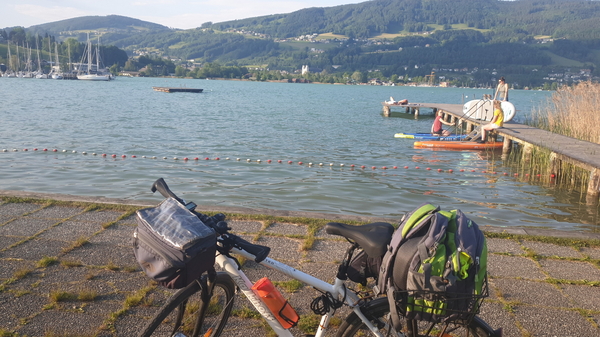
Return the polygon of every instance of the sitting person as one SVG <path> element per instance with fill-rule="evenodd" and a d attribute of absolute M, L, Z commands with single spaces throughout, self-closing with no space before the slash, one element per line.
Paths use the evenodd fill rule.
<path fill-rule="evenodd" d="M 435 136 L 441 136 L 446 137 L 451 135 L 451 132 L 448 130 L 444 130 L 442 126 L 442 124 L 450 126 L 454 126 L 456 124 L 454 123 L 446 122 L 446 121 L 442 119 L 443 115 L 443 110 L 439 109 L 441 110 L 438 110 L 434 121 L 431 128 L 431 134 Z"/>
<path fill-rule="evenodd" d="M 404 99 L 400 101 L 395 101 L 393 97 L 390 97 L 390 101 L 384 102 L 391 105 L 404 105 L 408 103 L 408 100 L 406 99 Z"/>
<path fill-rule="evenodd" d="M 494 109 L 494 113 L 492 121 L 488 124 L 482 126 L 481 129 L 482 129 L 481 134 L 481 139 L 476 142 L 480 143 L 486 143 L 486 131 L 494 130 L 502 127 L 504 118 L 503 111 L 501 107 L 501 102 L 498 100 L 494 100 L 493 105 Z"/>

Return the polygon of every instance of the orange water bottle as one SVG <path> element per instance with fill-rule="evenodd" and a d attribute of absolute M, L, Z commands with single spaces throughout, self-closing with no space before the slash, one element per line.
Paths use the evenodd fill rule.
<path fill-rule="evenodd" d="M 256 282 L 253 286 L 252 289 L 256 295 L 260 297 L 260 298 L 270 310 L 277 319 L 284 329 L 288 329 L 296 325 L 299 320 L 299 316 L 290 304 L 285 300 L 281 294 L 273 284 L 266 276 Z"/>

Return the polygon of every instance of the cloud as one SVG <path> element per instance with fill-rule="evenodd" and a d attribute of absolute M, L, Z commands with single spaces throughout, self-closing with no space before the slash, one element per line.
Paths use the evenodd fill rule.
<path fill-rule="evenodd" d="M 88 12 L 71 7 L 62 7 L 56 6 L 48 7 L 36 5 L 24 4 L 20 5 L 14 5 L 15 12 L 29 18 L 34 19 L 33 21 L 42 23 L 58 21 L 75 17 L 90 15 Z"/>

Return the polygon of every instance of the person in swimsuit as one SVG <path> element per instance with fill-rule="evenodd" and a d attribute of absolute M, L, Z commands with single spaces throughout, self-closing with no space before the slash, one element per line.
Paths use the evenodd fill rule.
<path fill-rule="evenodd" d="M 443 114 L 443 110 L 439 109 L 437 112 L 435 119 L 431 128 L 431 134 L 435 136 L 441 136 L 446 137 L 451 135 L 451 132 L 448 130 L 444 130 L 442 126 L 442 124 L 450 126 L 454 126 L 456 124 L 454 123 L 447 122 L 442 118 Z"/>
<path fill-rule="evenodd" d="M 498 95 L 500 95 L 501 100 L 504 101 L 508 101 L 508 85 L 506 82 L 504 77 L 499 78 L 499 83 L 498 85 L 493 99 L 495 100 L 498 99 Z"/>

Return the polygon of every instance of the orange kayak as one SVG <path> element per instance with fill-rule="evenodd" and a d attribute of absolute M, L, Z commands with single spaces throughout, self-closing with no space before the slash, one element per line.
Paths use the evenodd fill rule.
<path fill-rule="evenodd" d="M 467 150 L 475 150 L 498 149 L 502 149 L 503 145 L 503 142 L 493 142 L 479 143 L 471 141 L 454 141 L 450 142 L 446 141 L 418 141 L 414 142 L 414 148 L 435 148 L 444 149 Z"/>

